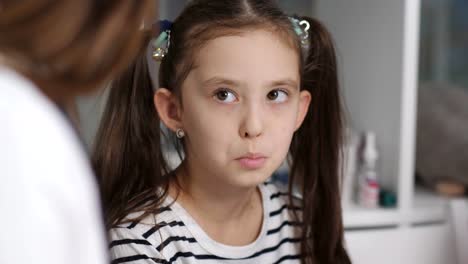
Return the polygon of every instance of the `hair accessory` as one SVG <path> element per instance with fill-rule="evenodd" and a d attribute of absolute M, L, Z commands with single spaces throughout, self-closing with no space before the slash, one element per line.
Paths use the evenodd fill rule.
<path fill-rule="evenodd" d="M 171 22 L 167 20 L 161 20 L 163 21 L 159 21 L 160 32 L 159 36 L 155 39 L 151 40 L 152 50 L 153 48 L 152 54 L 152 58 L 157 61 L 161 61 L 167 53 L 170 45 L 171 30 L 172 26 L 172 22 Z"/>
<path fill-rule="evenodd" d="M 177 138 L 181 139 L 182 138 L 186 135 L 185 134 L 184 130 L 179 128 L 179 129 L 176 130 L 176 134 Z"/>
<path fill-rule="evenodd" d="M 304 51 L 308 51 L 310 45 L 308 32 L 310 28 L 310 23 L 306 20 L 300 20 L 296 18 L 292 17 L 289 17 L 290 20 L 293 26 L 295 32 L 298 36 L 300 38 L 301 46 L 303 50 Z"/>

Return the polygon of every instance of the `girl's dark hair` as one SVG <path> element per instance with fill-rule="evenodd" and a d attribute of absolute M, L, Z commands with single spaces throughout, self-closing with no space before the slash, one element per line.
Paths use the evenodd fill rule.
<path fill-rule="evenodd" d="M 307 54 L 301 54 L 301 89 L 307 89 L 312 95 L 313 100 L 302 125 L 294 134 L 290 148 L 290 194 L 293 183 L 297 183 L 303 197 L 303 228 L 301 248 L 304 263 L 351 263 L 344 246 L 342 216 L 339 188 L 339 167 L 342 139 L 343 124 L 334 48 L 331 38 L 325 27 L 313 18 L 301 17 L 310 23 L 309 35 L 310 47 Z M 145 213 L 132 220 L 138 221 L 150 214 L 155 214 L 166 196 L 171 175 L 161 147 L 160 121 L 153 103 L 153 89 L 148 72 L 145 50 L 129 69 L 112 83 L 109 99 L 97 137 L 93 161 L 100 182 L 108 227 L 112 227 L 126 221 L 130 213 L 141 211 Z M 184 80 L 194 64 L 194 56 L 197 49 L 211 39 L 224 35 L 240 34 L 247 29 L 266 29 L 279 34 L 299 52 L 301 52 L 299 40 L 288 18 L 271 0 L 237 0 L 233 1 L 195 0 L 190 2 L 174 23 L 171 32 L 171 44 L 168 53 L 161 63 L 159 73 L 159 85 L 177 94 Z"/>
<path fill-rule="evenodd" d="M 155 11 L 155 0 L 147 0 L 132 1 L 124 0 L 23 0 L 19 1 L 0 0 L 0 52 L 6 56 L 9 64 L 32 80 L 54 101 L 67 101 L 77 95 L 89 92 L 100 88 L 116 74 L 127 68 L 129 63 L 133 61 L 145 40 L 145 30 L 139 30 L 145 20 L 152 21 Z"/>

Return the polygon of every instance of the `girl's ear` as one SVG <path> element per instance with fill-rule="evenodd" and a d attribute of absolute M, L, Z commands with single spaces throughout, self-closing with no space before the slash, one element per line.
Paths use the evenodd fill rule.
<path fill-rule="evenodd" d="M 161 120 L 167 127 L 173 131 L 175 131 L 180 128 L 182 128 L 181 115 L 181 107 L 178 99 L 172 92 L 165 88 L 158 88 L 154 94 L 154 99 L 153 97 L 155 107 L 158 113 Z"/>
<path fill-rule="evenodd" d="M 299 128 L 303 122 L 308 111 L 309 106 L 312 99 L 312 97 L 309 91 L 305 90 L 304 90 L 300 92 L 299 99 L 299 104 L 297 117 L 296 121 L 295 130 L 299 129 Z"/>

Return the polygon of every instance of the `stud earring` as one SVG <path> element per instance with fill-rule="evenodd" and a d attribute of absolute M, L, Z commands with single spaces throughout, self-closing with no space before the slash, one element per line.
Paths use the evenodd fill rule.
<path fill-rule="evenodd" d="M 179 129 L 176 130 L 176 134 L 177 138 L 181 139 L 182 138 L 186 135 L 185 134 L 184 130 L 183 130 L 179 128 Z"/>

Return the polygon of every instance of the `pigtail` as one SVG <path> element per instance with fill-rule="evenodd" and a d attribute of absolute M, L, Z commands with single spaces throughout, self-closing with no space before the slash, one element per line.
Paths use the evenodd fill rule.
<path fill-rule="evenodd" d="M 157 208 L 167 193 L 167 177 L 169 170 L 161 149 L 160 121 L 153 102 L 153 89 L 149 74 L 144 50 L 143 50 L 131 66 L 110 84 L 110 93 L 104 114 L 98 131 L 92 156 L 92 162 L 97 176 L 101 191 L 107 227 L 111 228 L 120 223 L 128 214 L 139 211 L 146 211 L 139 219 L 153 212 L 150 208 Z M 164 192 L 155 192 L 155 186 L 165 186 Z"/>
<path fill-rule="evenodd" d="M 312 96 L 312 101 L 302 127 L 294 134 L 290 150 L 292 160 L 290 177 L 290 194 L 293 187 L 293 183 L 297 183 L 303 196 L 303 220 L 304 225 L 301 251 L 305 257 L 304 263 L 351 263 L 344 247 L 341 201 L 339 191 L 340 180 L 339 165 L 343 133 L 342 106 L 340 98 L 336 61 L 333 43 L 330 35 L 321 23 L 312 18 L 304 17 L 310 24 L 309 35 L 310 46 L 307 54 L 302 54 L 305 58 L 302 69 L 301 89 L 308 89 Z"/>

